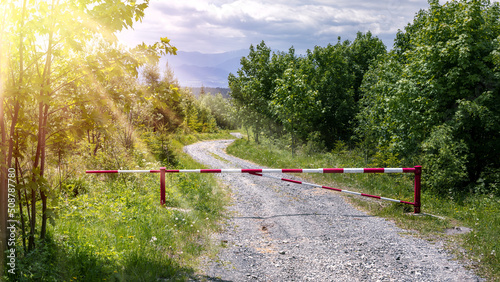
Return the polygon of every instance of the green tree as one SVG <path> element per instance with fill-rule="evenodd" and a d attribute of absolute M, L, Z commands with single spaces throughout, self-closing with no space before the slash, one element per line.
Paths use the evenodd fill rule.
<path fill-rule="evenodd" d="M 49 158 L 65 153 L 62 146 L 69 144 L 74 134 L 80 134 L 84 131 L 76 125 L 85 125 L 84 129 L 98 131 L 104 127 L 96 126 L 103 117 L 102 113 L 97 114 L 100 109 L 107 108 L 110 113 L 116 112 L 113 103 L 122 100 L 124 109 L 130 106 L 129 100 L 120 98 L 123 93 L 116 91 L 117 82 L 127 74 L 136 75 L 138 67 L 147 61 L 157 60 L 160 54 L 165 52 L 176 53 L 166 38 L 150 46 L 142 44 L 131 50 L 118 49 L 115 43 L 115 32 L 131 27 L 134 21 L 141 20 L 149 2 L 108 1 L 85 0 L 81 1 L 29 1 L 1 4 L 0 9 L 4 17 L 1 23 L 0 75 L 1 90 L 0 126 L 3 144 L 9 144 L 1 147 L 1 168 L 16 167 L 18 187 L 24 190 L 26 197 L 24 201 L 19 200 L 22 224 L 24 225 L 22 203 L 26 204 L 29 221 L 28 250 L 35 249 L 35 233 L 39 232 L 39 239 L 45 239 L 48 218 L 51 213 L 48 205 L 50 197 L 56 198 L 48 173 Z M 5 246 L 5 206 L 2 201 L 1 246 Z M 41 201 L 41 225 L 37 224 L 37 201 Z M 5 105 L 14 105 L 13 110 L 3 111 Z M 6 181 L 5 174 L 2 174 L 2 184 Z M 2 196 L 7 192 L 2 186 Z M 29 176 L 25 171 L 29 168 Z"/>
<path fill-rule="evenodd" d="M 289 68 L 285 70 L 281 78 L 276 79 L 276 86 L 270 104 L 274 113 L 280 122 L 284 126 L 285 130 L 292 134 L 292 154 L 294 153 L 297 133 L 301 139 L 305 139 L 308 133 L 313 131 L 314 126 L 312 122 L 314 115 L 319 111 L 318 91 L 313 89 L 307 76 L 302 73 L 301 69 L 293 64 L 290 64 Z"/>
<path fill-rule="evenodd" d="M 454 1 L 441 5 L 436 1 L 430 1 L 430 8 L 419 12 L 412 23 L 398 34 L 393 52 L 378 62 L 377 66 L 369 71 L 363 83 L 364 97 L 361 101 L 365 107 L 360 114 L 359 132 L 375 144 L 395 154 L 408 163 L 423 159 L 426 165 L 437 169 L 428 172 L 435 181 L 428 183 L 432 188 L 444 192 L 454 190 L 459 192 L 479 182 L 488 182 L 487 187 L 494 189 L 493 179 L 497 177 L 500 157 L 498 145 L 499 129 L 492 124 L 498 124 L 499 114 L 497 105 L 499 96 L 498 71 L 494 60 L 498 44 L 500 9 L 498 3 L 491 4 L 487 1 Z M 438 160 L 441 153 L 443 158 L 454 158 L 462 164 L 453 168 Z M 466 167 L 466 176 L 458 177 L 453 181 L 448 180 L 462 167 Z M 446 144 L 437 140 L 439 137 L 450 141 L 453 148 L 446 148 Z M 447 177 L 433 175 L 439 173 L 437 168 L 448 171 Z"/>
<path fill-rule="evenodd" d="M 214 117 L 218 126 L 223 129 L 237 129 L 237 122 L 235 119 L 236 111 L 233 104 L 231 100 L 224 98 L 221 93 L 219 93 L 215 95 L 206 95 L 200 96 L 199 100 L 201 105 L 205 107 L 209 108 L 211 113 Z"/>
<path fill-rule="evenodd" d="M 254 128 L 255 140 L 258 142 L 259 133 L 264 129 L 266 125 L 270 120 L 272 114 L 268 104 L 271 99 L 271 96 L 274 89 L 274 81 L 276 75 L 271 68 L 270 64 L 271 56 L 271 49 L 262 42 L 254 48 L 251 44 L 249 55 L 242 58 L 240 62 L 241 66 L 237 72 L 237 76 L 230 74 L 228 78 L 229 85 L 231 89 L 231 95 L 234 100 L 238 101 L 237 105 L 241 105 L 256 113 L 252 118 L 246 120 Z"/>

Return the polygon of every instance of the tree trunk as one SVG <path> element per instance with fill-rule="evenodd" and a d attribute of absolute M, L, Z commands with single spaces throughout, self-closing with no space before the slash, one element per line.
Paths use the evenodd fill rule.
<path fill-rule="evenodd" d="M 45 169 L 46 151 L 46 139 L 47 131 L 46 129 L 48 117 L 48 110 L 49 106 L 46 104 L 45 106 L 43 126 L 41 130 L 42 132 L 42 147 L 40 163 L 40 177 L 43 178 Z M 41 187 L 40 192 L 42 203 L 42 223 L 40 235 L 40 239 L 44 240 L 46 235 L 47 215 L 47 192 L 43 189 L 48 189 L 48 187 Z"/>
<path fill-rule="evenodd" d="M 4 119 L 3 102 L 3 97 L 0 101 L 0 129 L 1 133 L 0 148 L 0 270 L 2 274 L 5 266 L 5 252 L 7 248 L 7 229 L 8 195 L 8 184 L 6 158 L 6 153 L 5 149 L 3 149 L 6 142 L 5 123 Z"/>
<path fill-rule="evenodd" d="M 13 138 L 9 138 L 8 145 L 8 152 L 5 152 L 5 149 L 0 149 L 1 151 L 1 159 L 0 164 L 2 168 L 0 175 L 0 205 L 1 209 L 0 214 L 0 226 L 1 230 L 0 235 L 0 252 L 1 256 L 0 263 L 0 273 L 3 273 L 3 268 L 5 264 L 4 258 L 7 245 L 7 228 L 6 230 L 7 218 L 8 184 L 7 171 L 12 165 L 12 155 L 14 142 Z M 24 34 L 23 36 L 24 21 L 26 13 L 26 4 L 27 0 L 24 0 L 22 8 L 22 16 L 20 24 L 19 43 L 20 41 L 19 52 L 19 90 L 22 86 L 24 69 L 23 52 L 23 44 Z M 2 148 L 7 145 L 6 126 L 4 118 L 4 112 L 3 107 L 4 97 L 0 101 L 0 112 L 1 142 Z M 17 122 L 20 105 L 17 99 L 14 106 L 13 116 L 11 121 L 10 136 L 14 136 L 15 128 Z M 2 36 L 0 37 L 0 42 L 4 40 L 2 38 L 5 31 L 1 30 L 0 33 Z M 3 94 L 3 89 L 0 89 L 0 94 Z M 0 68 L 4 62 L 0 61 Z M 4 81 L 0 81 L 1 85 Z M 0 58 L 1 60 L 2 54 L 1 53 Z"/>
<path fill-rule="evenodd" d="M 18 195 L 18 202 L 20 211 L 21 223 L 21 230 L 23 246 L 23 247 L 25 254 L 27 250 L 26 241 L 26 234 L 25 229 L 26 231 L 25 220 L 23 210 L 23 205 L 21 199 L 21 189 L 17 189 Z M 20 179 L 24 178 L 23 177 L 19 162 L 17 157 L 16 156 L 15 163 L 16 175 L 17 179 L 16 180 L 18 184 L 20 183 Z"/>
<path fill-rule="evenodd" d="M 52 61 L 53 41 L 53 37 L 55 25 L 55 17 L 54 13 L 55 9 L 54 5 L 54 1 L 52 1 L 52 21 L 49 33 L 47 54 L 44 73 L 43 74 L 43 85 L 41 93 L 43 98 L 44 94 L 48 98 L 51 94 L 49 90 L 43 90 L 44 88 L 48 88 L 51 84 L 51 67 Z M 42 110 L 42 108 L 44 112 L 40 111 L 41 118 L 40 119 L 41 123 L 41 127 L 39 129 L 40 141 L 39 145 L 41 149 L 40 156 L 40 178 L 43 179 L 45 169 L 46 153 L 46 146 L 47 126 L 49 113 L 48 112 L 50 105 L 46 103 L 42 102 L 44 106 L 39 109 Z M 40 194 L 42 202 L 42 223 L 40 235 L 40 239 L 45 239 L 46 232 L 47 218 L 47 194 L 44 190 L 50 187 L 42 187 L 40 190 Z"/>

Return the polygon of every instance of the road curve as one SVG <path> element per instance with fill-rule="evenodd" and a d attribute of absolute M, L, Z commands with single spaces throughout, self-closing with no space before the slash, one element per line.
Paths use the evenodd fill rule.
<path fill-rule="evenodd" d="M 232 193 L 232 204 L 228 209 L 229 219 L 222 233 L 216 235 L 215 239 L 226 245 L 214 260 L 207 261 L 196 280 L 207 281 L 483 281 L 457 262 L 439 245 L 404 234 L 409 232 L 396 227 L 393 223 L 381 218 L 370 216 L 354 208 L 343 200 L 336 192 L 245 174 L 219 174 L 221 183 L 230 188 Z M 233 140 L 219 140 L 195 143 L 183 149 L 196 160 L 212 168 L 263 168 L 252 163 L 226 154 L 224 150 Z M 297 179 L 296 175 L 286 177 Z"/>

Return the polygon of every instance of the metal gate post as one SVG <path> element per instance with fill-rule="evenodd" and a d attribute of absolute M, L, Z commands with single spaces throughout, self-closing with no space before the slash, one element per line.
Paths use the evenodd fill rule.
<path fill-rule="evenodd" d="M 165 167 L 161 167 L 160 170 L 160 190 L 161 188 L 160 195 L 161 199 L 160 200 L 161 205 L 164 206 L 166 201 L 165 198 L 165 172 L 166 168 Z"/>
<path fill-rule="evenodd" d="M 421 179 L 422 167 L 420 166 L 415 166 L 415 171 L 414 190 L 414 213 L 420 213 L 421 202 L 420 198 L 421 194 Z"/>

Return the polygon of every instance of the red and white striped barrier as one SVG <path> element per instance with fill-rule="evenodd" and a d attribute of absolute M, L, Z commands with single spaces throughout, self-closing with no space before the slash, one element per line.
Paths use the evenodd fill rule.
<path fill-rule="evenodd" d="M 317 169 L 196 169 L 174 170 L 165 170 L 165 173 L 414 173 L 416 168 L 319 168 Z M 160 170 L 90 170 L 86 173 L 160 173 Z"/>
<path fill-rule="evenodd" d="M 283 181 L 315 187 L 341 192 L 368 197 L 395 202 L 413 205 L 414 207 L 414 213 L 420 213 L 421 174 L 422 170 L 421 166 L 416 166 L 413 168 L 329 168 L 307 169 L 196 169 L 174 170 L 168 170 L 163 167 L 158 170 L 89 170 L 85 173 L 103 173 L 107 174 L 120 173 L 160 173 L 161 203 L 163 206 L 165 203 L 165 174 L 168 173 L 247 173 L 253 175 L 267 177 L 277 179 Z M 377 196 L 325 186 L 299 181 L 267 175 L 263 173 L 415 173 L 414 188 L 414 202 L 410 202 Z"/>

